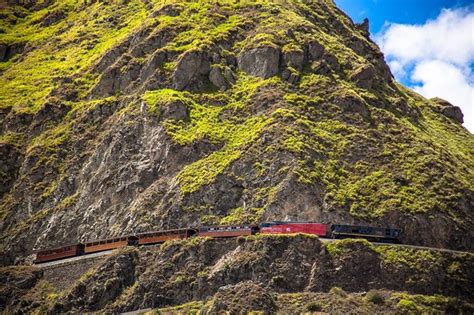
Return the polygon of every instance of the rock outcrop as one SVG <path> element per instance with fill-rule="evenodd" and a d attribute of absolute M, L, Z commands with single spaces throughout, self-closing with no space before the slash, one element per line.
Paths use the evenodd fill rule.
<path fill-rule="evenodd" d="M 436 106 L 435 110 L 439 112 L 458 123 L 461 124 L 464 122 L 462 110 L 457 106 L 452 105 L 452 104 L 447 101 L 440 98 L 434 98 L 430 100 L 433 101 L 436 105 Z"/>
<path fill-rule="evenodd" d="M 208 57 L 206 53 L 201 51 L 191 51 L 184 54 L 179 58 L 175 69 L 173 75 L 173 88 L 177 90 L 192 89 L 192 85 L 197 85 L 203 82 L 203 78 L 211 71 L 210 67 L 210 63 Z"/>

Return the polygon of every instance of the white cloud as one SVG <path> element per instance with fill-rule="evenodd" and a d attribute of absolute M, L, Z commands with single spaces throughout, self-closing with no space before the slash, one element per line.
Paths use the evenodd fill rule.
<path fill-rule="evenodd" d="M 460 106 L 464 115 L 464 126 L 473 133 L 474 131 L 474 87 L 470 85 L 467 80 L 469 76 L 461 72 L 459 68 L 443 61 L 434 60 L 432 61 L 424 61 L 416 65 L 411 76 L 412 81 L 421 82 L 422 86 L 416 86 L 413 90 L 429 98 L 437 96 L 450 101 L 452 103 Z"/>
<path fill-rule="evenodd" d="M 408 81 L 415 86 L 415 90 L 426 97 L 441 97 L 460 107 L 463 112 L 465 121 L 464 126 L 474 133 L 474 76 L 471 70 L 474 64 L 474 12 L 464 9 L 449 10 L 445 8 L 435 20 L 430 20 L 422 25 L 407 25 L 387 23 L 381 33 L 377 34 L 375 38 L 384 53 L 393 72 L 397 79 L 403 81 Z"/>

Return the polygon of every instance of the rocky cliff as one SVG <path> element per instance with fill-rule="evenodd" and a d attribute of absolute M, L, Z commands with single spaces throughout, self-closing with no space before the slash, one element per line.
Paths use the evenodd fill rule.
<path fill-rule="evenodd" d="M 16 0 L 0 6 L 0 234 L 3 265 L 21 261 L 35 249 L 143 231 L 209 224 L 228 224 L 274 220 L 309 220 L 330 223 L 359 223 L 403 228 L 403 242 L 428 246 L 472 250 L 474 242 L 474 136 L 461 126 L 462 114 L 458 108 L 440 99 L 427 100 L 395 82 L 379 48 L 370 40 L 366 24 L 356 25 L 329 0 L 276 2 L 260 1 L 207 1 L 193 2 L 148 0 L 96 1 Z"/>

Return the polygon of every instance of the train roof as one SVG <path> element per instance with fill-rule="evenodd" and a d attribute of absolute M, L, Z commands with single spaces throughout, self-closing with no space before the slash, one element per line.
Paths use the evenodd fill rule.
<path fill-rule="evenodd" d="M 161 233 L 174 232 L 187 231 L 192 230 L 196 230 L 199 228 L 178 228 L 178 229 L 160 230 L 150 231 L 138 233 L 134 234 L 138 236 L 143 235 L 150 234 Z"/>
<path fill-rule="evenodd" d="M 86 245 L 93 243 L 99 242 L 110 241 L 124 238 L 128 239 L 129 237 L 133 237 L 135 238 L 136 236 L 132 234 L 128 235 L 126 235 L 114 237 L 103 239 L 92 240 L 90 241 L 84 242 L 85 246 Z"/>

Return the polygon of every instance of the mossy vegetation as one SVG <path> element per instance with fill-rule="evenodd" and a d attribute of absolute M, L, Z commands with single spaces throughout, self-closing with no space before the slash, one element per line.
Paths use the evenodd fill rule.
<path fill-rule="evenodd" d="M 189 93 L 177 91 L 172 89 L 159 89 L 161 90 L 148 91 L 143 95 L 143 99 L 147 105 L 149 112 L 159 116 L 165 106 L 166 107 L 176 102 L 180 102 L 190 107 L 195 104 L 189 94 Z M 178 142 L 181 140 L 177 140 Z"/>
<path fill-rule="evenodd" d="M 391 298 L 398 301 L 396 308 L 403 312 L 414 314 L 424 314 L 428 313 L 433 314 L 443 314 L 448 306 L 453 305 L 451 304 L 456 303 L 455 299 L 451 299 L 447 297 L 439 295 L 428 296 L 426 295 L 411 295 L 403 293 L 395 293 Z"/>
<path fill-rule="evenodd" d="M 364 239 L 344 239 L 342 240 L 337 240 L 332 242 L 326 243 L 325 242 L 325 246 L 331 256 L 336 257 L 343 255 L 348 252 L 352 251 L 354 246 L 358 244 L 368 248 L 370 250 L 374 251 L 375 247 L 368 241 Z"/>
<path fill-rule="evenodd" d="M 74 0 L 57 2 L 53 5 L 32 13 L 20 19 L 0 36 L 0 42 L 10 45 L 14 43 L 26 43 L 37 48 L 22 56 L 22 62 L 4 64 L 0 62 L 2 73 L 0 80 L 0 107 L 13 106 L 13 110 L 20 112 L 37 112 L 53 88 L 57 86 L 54 79 L 69 76 L 82 74 L 109 49 L 126 36 L 143 21 L 147 14 L 147 9 L 143 2 L 134 0 L 124 4 L 117 2 L 106 2 L 100 1 L 79 5 L 80 1 Z M 45 15 L 49 14 L 53 11 L 62 11 L 65 17 L 56 23 L 46 27 L 34 21 L 41 21 Z M 95 81 L 81 81 L 91 86 Z"/>
<path fill-rule="evenodd" d="M 432 265 L 440 264 L 441 256 L 436 252 L 428 250 L 420 250 L 401 247 L 385 246 L 377 246 L 376 251 L 380 253 L 382 258 L 385 263 L 395 265 L 404 265 L 414 269 L 420 272 L 422 272 Z"/>

